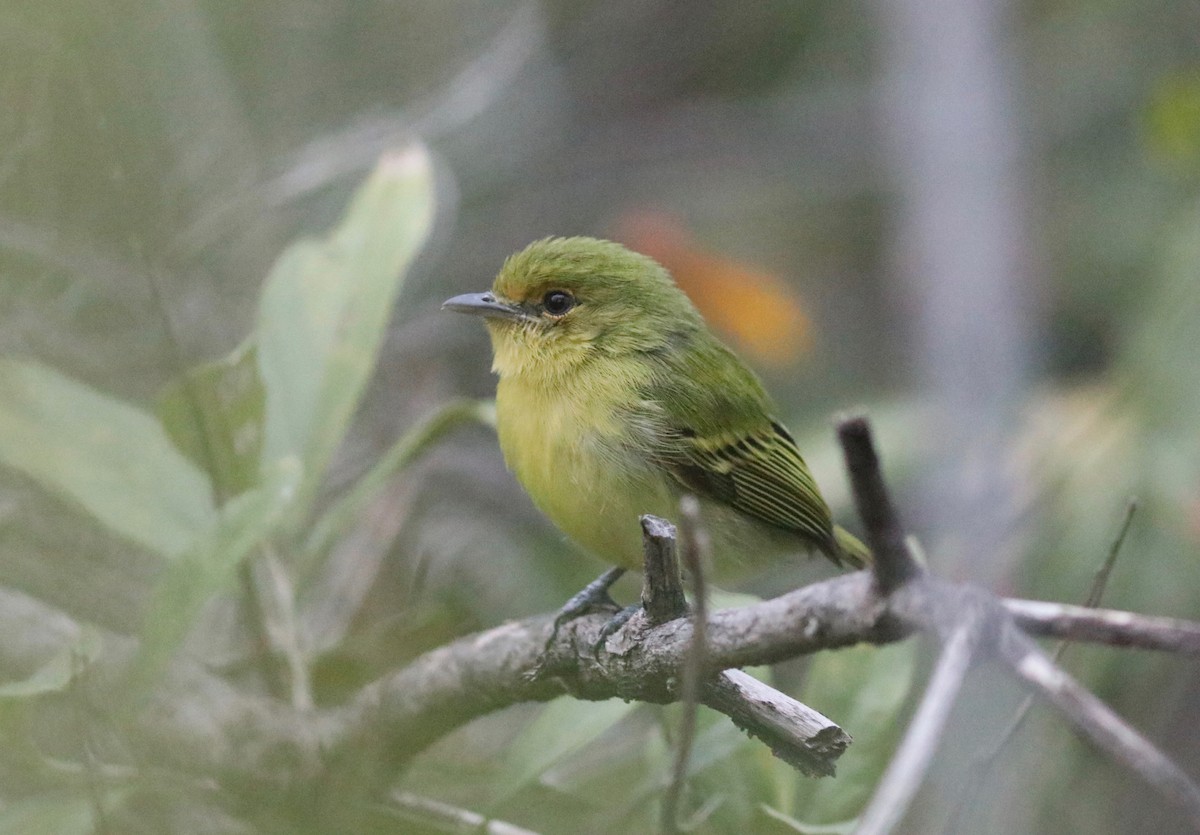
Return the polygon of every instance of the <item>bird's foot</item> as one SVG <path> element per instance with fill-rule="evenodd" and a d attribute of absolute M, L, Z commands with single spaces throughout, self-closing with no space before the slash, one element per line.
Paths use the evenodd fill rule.
<path fill-rule="evenodd" d="M 542 655 L 535 666 L 527 675 L 530 680 L 537 680 L 543 671 L 545 657 L 556 638 L 561 627 L 572 620 L 594 611 L 607 609 L 619 612 L 613 619 L 620 618 L 623 612 L 609 594 L 610 589 L 626 572 L 625 568 L 615 567 L 607 570 L 566 601 L 555 617 L 550 633 L 543 646 Z M 602 638 L 601 642 L 618 629 L 629 616 L 627 616 Z M 606 628 L 614 622 L 610 621 Z"/>
<path fill-rule="evenodd" d="M 611 609 L 615 610 L 620 609 L 609 593 L 611 588 L 626 572 L 625 568 L 615 567 L 607 570 L 595 580 L 587 584 L 584 588 L 568 599 L 555 617 L 551 633 L 542 651 L 547 651 L 556 638 L 561 626 L 583 615 L 596 610 Z"/>
<path fill-rule="evenodd" d="M 603 626 L 596 641 L 592 645 L 591 649 L 593 658 L 598 659 L 600 651 L 605 645 L 608 638 L 617 632 L 638 612 L 644 607 L 640 603 L 628 606 L 614 614 Z"/>

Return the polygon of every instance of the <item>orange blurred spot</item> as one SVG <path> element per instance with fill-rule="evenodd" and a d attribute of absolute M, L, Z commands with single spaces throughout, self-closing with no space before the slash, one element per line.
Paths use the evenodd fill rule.
<path fill-rule="evenodd" d="M 780 368 L 792 365 L 812 349 L 811 325 L 798 297 L 778 276 L 702 248 L 678 219 L 663 211 L 633 210 L 623 215 L 617 225 L 616 238 L 629 247 L 653 258 L 663 265 L 692 300 L 710 325 L 735 344 L 737 349 L 762 365 Z"/>

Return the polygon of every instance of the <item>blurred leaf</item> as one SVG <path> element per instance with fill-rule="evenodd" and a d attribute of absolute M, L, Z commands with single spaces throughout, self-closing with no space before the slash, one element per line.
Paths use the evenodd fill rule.
<path fill-rule="evenodd" d="M 480 401 L 463 399 L 450 402 L 408 430 L 355 484 L 353 488 L 327 511 L 316 524 L 306 546 L 307 555 L 310 560 L 320 555 L 357 520 L 371 503 L 397 474 L 450 431 L 466 423 L 475 422 L 491 425 L 495 423 L 495 409 L 493 401 L 487 400 Z"/>
<path fill-rule="evenodd" d="M 498 804 L 536 781 L 557 762 L 578 752 L 623 719 L 637 704 L 614 699 L 601 702 L 581 701 L 569 698 L 559 698 L 548 705 L 539 715 L 517 738 L 505 753 L 503 766 L 500 770 L 503 776 L 496 786 L 494 798 Z"/>
<path fill-rule="evenodd" d="M 750 737 L 725 717 L 705 710 L 706 727 L 702 727 L 696 735 L 688 762 L 687 774 L 689 778 L 733 756 L 738 750 L 752 746 L 760 746 L 762 743 Z M 668 757 L 670 761 L 667 769 L 664 773 L 661 787 L 668 786 L 674 766 L 675 753 L 672 749 Z"/>
<path fill-rule="evenodd" d="M 552 796 L 558 801 L 603 817 L 611 830 L 640 831 L 644 828 L 631 823 L 657 808 L 657 798 L 661 790 L 658 775 L 668 774 L 672 756 L 662 732 L 662 705 L 640 704 L 594 739 L 558 760 L 541 774 L 536 786 L 518 795 L 501 808 L 506 810 L 518 808 L 527 799 Z"/>
<path fill-rule="evenodd" d="M 260 544 L 276 530 L 286 509 L 292 502 L 300 480 L 300 467 L 294 459 L 282 459 L 276 466 L 263 486 L 234 498 L 221 507 L 218 523 L 213 531 L 197 543 L 168 568 L 159 583 L 145 618 L 139 655 L 134 675 L 134 690 L 140 692 L 154 684 L 162 670 L 183 640 L 204 604 L 229 584 L 237 567 Z"/>
<path fill-rule="evenodd" d="M 92 835 L 96 832 L 97 816 L 96 800 L 84 789 L 68 791 L 54 791 L 23 798 L 0 807 L 0 835 Z M 124 790 L 107 792 L 107 797 L 102 800 L 101 806 L 109 806 Z"/>
<path fill-rule="evenodd" d="M 1153 428 L 1176 432 L 1183 438 L 1195 437 L 1194 416 L 1200 408 L 1200 364 L 1189 361 L 1200 317 L 1200 296 L 1196 293 L 1200 282 L 1200 212 L 1193 211 L 1185 215 L 1178 227 L 1163 238 L 1157 280 L 1143 301 L 1142 309 L 1132 322 L 1122 358 L 1127 381 L 1139 395 L 1139 405 Z"/>
<path fill-rule="evenodd" d="M 190 460 L 211 476 L 222 496 L 233 496 L 251 488 L 257 483 L 262 444 L 264 395 L 252 343 L 246 342 L 225 358 L 191 368 L 165 388 L 159 397 L 157 412 L 169 437 Z"/>
<path fill-rule="evenodd" d="M 1147 116 L 1147 137 L 1152 150 L 1159 156 L 1192 173 L 1200 172 L 1200 71 L 1173 73 L 1158 81 L 1151 96 Z"/>
<path fill-rule="evenodd" d="M 199 536 L 213 527 L 215 516 L 210 484 L 203 474 L 174 447 L 159 422 L 147 413 L 98 392 L 40 364 L 0 358 L 0 462 L 29 475 L 50 491 L 74 501 L 110 529 L 162 555 L 176 556 Z"/>
<path fill-rule="evenodd" d="M 750 737 L 723 715 L 702 706 L 698 718 L 698 728 L 688 761 L 686 774 L 689 779 L 712 767 L 727 761 L 740 751 L 762 749 L 762 743 Z M 721 601 L 720 608 L 731 608 L 748 603 L 759 602 L 762 598 L 714 589 L 710 595 L 714 610 L 718 607 L 717 600 Z M 656 792 L 665 788 L 673 778 L 676 752 L 673 748 L 665 752 L 661 766 L 661 773 L 656 785 L 650 788 Z M 683 708 L 681 703 L 664 706 L 664 717 L 675 727 L 679 726 Z M 743 672 L 770 684 L 773 676 L 771 667 L 744 668 Z M 782 765 L 778 760 L 767 758 L 761 762 Z M 787 772 L 795 773 L 791 767 L 783 766 Z"/>
<path fill-rule="evenodd" d="M 769 817 L 801 835 L 849 835 L 854 832 L 857 825 L 857 820 L 850 820 L 829 824 L 814 824 L 802 822 L 764 804 L 759 808 Z"/>
<path fill-rule="evenodd" d="M 73 679 L 89 666 L 99 655 L 102 649 L 102 639 L 95 629 L 85 626 L 75 642 L 63 647 L 36 671 L 23 680 L 0 684 L 0 699 L 23 699 L 63 691 Z"/>
<path fill-rule="evenodd" d="M 910 640 L 882 647 L 864 645 L 818 654 L 811 665 L 801 701 L 838 716 L 840 724 L 854 735 L 854 743 L 840 759 L 836 779 L 805 783 L 807 797 L 798 804 L 807 818 L 820 823 L 839 823 L 857 816 L 868 799 L 890 758 L 901 730 L 901 720 L 913 683 L 917 643 Z"/>
<path fill-rule="evenodd" d="M 383 159 L 355 196 L 340 226 L 324 239 L 302 241 L 287 249 L 272 269 L 263 292 L 256 335 L 258 366 L 266 393 L 265 438 L 262 459 L 264 467 L 291 456 L 303 464 L 302 506 L 315 489 L 315 483 L 344 435 L 375 364 L 380 343 L 405 271 L 426 239 L 433 217 L 432 171 L 427 152 L 418 144 Z"/>

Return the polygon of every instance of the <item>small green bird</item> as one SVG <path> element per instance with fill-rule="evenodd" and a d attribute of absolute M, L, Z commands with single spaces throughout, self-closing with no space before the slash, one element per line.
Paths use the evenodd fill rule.
<path fill-rule="evenodd" d="M 699 313 L 661 265 L 616 243 L 584 237 L 542 239 L 507 259 L 488 293 L 459 295 L 444 302 L 443 309 L 484 316 L 494 350 L 493 370 L 499 375 L 495 412 L 500 445 L 507 464 L 541 510 L 579 545 L 616 566 L 638 570 L 642 563 L 640 514 L 676 518 L 681 495 L 696 495 L 712 542 L 716 582 L 728 581 L 787 552 L 818 550 L 834 561 L 862 567 L 871 561 L 867 547 L 831 521 L 830 511 L 787 429 L 772 417 L 773 405 L 756 376 L 709 331 Z"/>

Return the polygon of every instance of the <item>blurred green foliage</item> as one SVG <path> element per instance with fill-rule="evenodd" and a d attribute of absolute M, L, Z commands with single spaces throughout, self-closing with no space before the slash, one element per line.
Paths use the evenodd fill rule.
<path fill-rule="evenodd" d="M 6 3 L 0 30 L 0 282 L 0 592 L 38 600 L 71 637 L 45 642 L 15 631 L 0 640 L 0 833 L 303 831 L 319 825 L 266 802 L 258 809 L 168 763 L 132 762 L 111 719 L 81 716 L 74 688 L 121 638 L 139 637 L 141 678 L 117 692 L 132 707 L 172 657 L 199 658 L 241 690 L 289 699 L 307 674 L 316 703 L 328 706 L 425 650 L 477 628 L 556 606 L 597 571 L 538 516 L 504 471 L 486 424 L 490 382 L 482 333 L 434 313 L 441 298 L 485 286 L 505 254 L 544 234 L 617 234 L 631 210 L 669 210 L 709 249 L 786 277 L 815 325 L 815 347 L 801 367 L 765 373 L 842 520 L 850 515 L 826 414 L 868 402 L 901 505 L 909 507 L 924 455 L 905 348 L 911 309 L 897 306 L 888 236 L 896 205 L 872 127 L 882 75 L 877 14 L 868 3 L 609 2 L 214 2 L 159 0 L 118 8 L 92 0 Z M 1131 4 L 1062 0 L 1013 8 L 1010 43 L 1021 68 L 1035 250 L 1038 378 L 1010 444 L 1020 490 L 1002 592 L 1079 601 L 1132 493 L 1142 505 L 1105 600 L 1111 606 L 1194 618 L 1200 614 L 1200 393 L 1195 341 L 1200 329 L 1200 119 L 1195 7 L 1175 0 Z M 400 787 L 546 832 L 654 831 L 678 725 L 677 708 L 564 701 L 487 716 L 440 742 L 395 780 Z M 835 780 L 804 781 L 715 714 L 702 713 L 683 811 L 699 833 L 844 831 L 886 764 L 925 668 L 916 645 L 840 652 L 758 673 L 841 722 L 855 738 Z M 972 832 L 1169 831 L 1180 826 L 1171 809 L 1038 711 L 1004 751 L 990 783 L 959 821 Z M 1193 773 L 1200 773 L 1200 669 L 1176 658 L 1081 648 L 1068 666 Z M 1000 683 L 967 695 L 907 831 L 941 831 L 963 795 L 964 764 L 1004 726 L 1020 694 Z M 818 576 L 814 565 L 779 568 L 753 586 L 768 595 Z M 287 624 L 292 660 L 262 624 Z M 379 814 L 379 831 L 427 831 Z"/>

